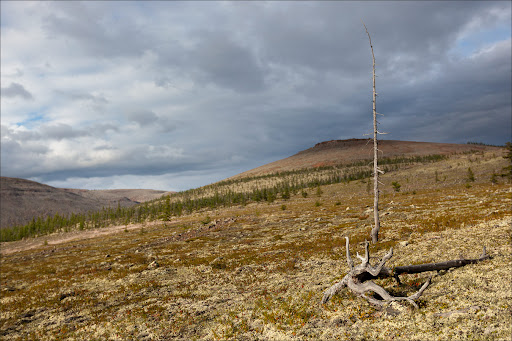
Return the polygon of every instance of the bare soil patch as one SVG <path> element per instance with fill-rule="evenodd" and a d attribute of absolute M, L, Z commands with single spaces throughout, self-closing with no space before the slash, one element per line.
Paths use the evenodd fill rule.
<path fill-rule="evenodd" d="M 43 245 L 55 246 L 64 243 L 72 241 L 77 241 L 87 239 L 96 238 L 127 230 L 129 231 L 156 225 L 156 222 L 149 222 L 142 224 L 136 224 L 113 226 L 92 230 L 76 231 L 64 233 L 58 233 L 26 239 L 19 241 L 0 243 L 0 255 L 8 255 L 17 252 L 29 250 L 40 247 Z"/>

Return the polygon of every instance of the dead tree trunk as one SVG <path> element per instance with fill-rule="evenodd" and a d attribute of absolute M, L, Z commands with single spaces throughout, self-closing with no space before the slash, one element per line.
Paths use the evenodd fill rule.
<path fill-rule="evenodd" d="M 451 260 L 443 262 L 433 263 L 427 263 L 414 265 L 402 266 L 398 266 L 393 269 L 393 276 L 397 281 L 400 285 L 400 280 L 398 276 L 401 274 L 409 274 L 425 272 L 430 271 L 434 271 L 447 270 L 453 268 L 461 267 L 470 264 L 478 263 L 478 262 L 492 258 L 490 255 L 486 254 L 486 250 L 484 246 L 482 255 L 478 258 L 474 259 L 468 259 L 462 258 L 455 260 Z"/>
<path fill-rule="evenodd" d="M 408 273 L 417 273 L 429 271 L 443 270 L 475 263 L 491 258 L 491 256 L 487 255 L 484 247 L 482 256 L 477 259 L 461 259 L 438 263 L 431 263 L 396 267 L 393 271 L 383 265 L 393 256 L 393 248 L 384 256 L 377 266 L 371 266 L 369 263 L 369 243 L 365 242 L 365 256 L 356 255 L 363 263 L 354 267 L 354 263 L 350 255 L 349 244 L 349 238 L 346 236 L 346 252 L 347 260 L 350 270 L 348 274 L 339 282 L 335 284 L 325 291 L 321 303 L 324 304 L 334 295 L 345 287 L 347 287 L 359 296 L 367 300 L 374 305 L 381 306 L 387 302 L 398 301 L 409 301 L 416 309 L 418 306 L 414 301 L 420 297 L 429 285 L 432 277 L 429 278 L 415 294 L 407 297 L 396 297 L 392 296 L 383 288 L 372 281 L 371 279 L 393 277 L 400 283 L 398 275 Z M 381 298 L 379 299 L 365 295 L 368 292 L 373 292 Z"/>
<path fill-rule="evenodd" d="M 375 60 L 373 48 L 370 35 L 363 21 L 366 32 L 369 38 L 370 45 L 372 54 L 373 70 L 372 74 L 373 86 L 373 126 L 374 130 L 373 135 L 373 139 L 374 145 L 373 149 L 374 159 L 374 226 L 371 232 L 372 242 L 374 244 L 378 242 L 378 235 L 380 228 L 379 212 L 378 203 L 379 203 L 378 174 L 383 172 L 379 169 L 378 164 L 378 143 L 377 139 L 378 131 L 377 127 L 376 96 L 377 98 L 376 87 Z"/>

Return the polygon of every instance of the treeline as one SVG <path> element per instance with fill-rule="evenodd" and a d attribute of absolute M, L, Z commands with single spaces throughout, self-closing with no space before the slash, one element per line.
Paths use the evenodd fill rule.
<path fill-rule="evenodd" d="M 499 145 L 489 144 L 481 142 L 478 142 L 468 141 L 467 144 L 472 145 L 486 146 L 497 147 L 506 147 L 503 145 Z"/>
<path fill-rule="evenodd" d="M 349 181 L 360 179 L 360 168 L 366 168 L 361 172 L 368 172 L 367 168 L 373 165 L 373 160 L 360 160 L 360 161 L 332 166 L 325 166 L 277 172 L 272 173 L 225 180 L 201 187 L 196 189 L 192 189 L 174 194 L 172 198 L 181 197 L 193 197 L 202 196 L 206 193 L 219 190 L 219 188 L 223 188 L 246 183 L 257 182 L 260 180 L 267 180 L 268 182 L 283 181 L 288 178 L 292 182 L 296 182 L 296 179 L 302 179 L 306 177 L 315 177 L 316 179 L 312 181 L 314 183 L 319 178 L 324 176 L 324 174 L 329 173 L 328 178 L 341 176 L 333 173 L 345 172 L 349 174 L 343 175 L 343 180 L 337 180 L 339 182 L 348 180 Z M 423 163 L 437 162 L 450 158 L 446 155 L 432 154 L 430 155 L 406 157 L 404 156 L 389 158 L 379 158 L 379 165 L 398 165 L 402 166 Z M 390 171 L 398 169 L 400 167 L 387 167 L 384 171 Z"/>
<path fill-rule="evenodd" d="M 44 218 L 34 218 L 29 224 L 0 229 L 0 242 L 12 241 L 34 236 L 46 235 L 56 232 L 64 232 L 100 228 L 115 225 L 127 225 L 131 223 L 139 223 L 158 220 L 166 220 L 206 208 L 211 209 L 236 205 L 245 205 L 250 202 L 272 202 L 278 199 L 286 200 L 299 193 L 307 197 L 306 189 L 339 183 L 346 183 L 371 177 L 372 171 L 369 161 L 359 161 L 351 164 L 296 170 L 269 174 L 237 179 L 226 180 L 199 188 L 176 193 L 135 206 L 129 207 L 123 207 L 119 205 L 115 208 L 108 207 L 98 211 L 85 214 L 73 214 L 66 216 L 58 214 Z M 397 170 L 404 165 L 419 163 L 437 162 L 449 158 L 444 155 L 429 155 L 425 156 L 383 158 L 378 161 L 385 172 Z M 256 183 L 247 190 L 235 190 L 235 185 L 254 182 Z M 264 183 L 258 183 L 257 180 L 270 180 Z"/>

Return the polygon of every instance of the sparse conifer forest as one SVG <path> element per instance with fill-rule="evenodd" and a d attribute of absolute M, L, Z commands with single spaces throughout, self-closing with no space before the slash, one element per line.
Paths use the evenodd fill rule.
<path fill-rule="evenodd" d="M 58 232 L 68 232 L 76 230 L 94 229 L 117 225 L 165 220 L 205 209 L 210 209 L 240 205 L 245 205 L 251 202 L 262 202 L 273 203 L 277 198 L 288 199 L 292 196 L 309 188 L 314 189 L 316 195 L 321 196 L 322 191 L 320 186 L 354 181 L 369 178 L 372 174 L 368 161 L 360 161 L 344 165 L 290 171 L 223 181 L 203 187 L 182 192 L 133 207 L 106 207 L 99 211 L 86 214 L 72 214 L 68 216 L 57 214 L 51 216 L 34 218 L 31 222 L 25 225 L 0 229 L 0 241 L 11 241 Z M 446 155 L 435 154 L 424 156 L 382 158 L 379 163 L 384 166 L 384 171 L 389 172 L 413 165 L 436 162 L 448 159 Z"/>

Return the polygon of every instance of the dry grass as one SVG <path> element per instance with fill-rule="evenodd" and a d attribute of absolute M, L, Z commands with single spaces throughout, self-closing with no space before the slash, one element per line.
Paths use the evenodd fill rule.
<path fill-rule="evenodd" d="M 378 310 L 346 290 L 323 306 L 319 304 L 325 289 L 343 277 L 347 270 L 344 254 L 344 236 L 350 236 L 353 253 L 362 252 L 364 239 L 369 238 L 372 197 L 366 193 L 366 184 L 361 181 L 322 187 L 321 198 L 311 188 L 307 199 L 298 194 L 286 201 L 278 200 L 271 204 L 264 203 L 195 213 L 174 221 L 119 233 L 53 245 L 44 245 L 44 239 L 38 239 L 41 247 L 1 256 L 0 333 L 2 340 L 167 340 L 171 339 L 324 340 L 508 340 L 512 337 L 511 322 L 512 283 L 511 210 L 512 196 L 510 184 L 490 185 L 490 174 L 502 165 L 501 159 L 484 154 L 478 163 L 463 156 L 423 167 L 416 167 L 385 175 L 383 181 L 381 242 L 371 248 L 372 256 L 381 257 L 391 245 L 395 248 L 395 256 L 387 263 L 392 266 L 454 259 L 462 253 L 468 257 L 478 257 L 484 245 L 494 259 L 434 275 L 433 282 L 421 299 L 419 310 L 395 303 L 384 310 Z M 391 279 L 383 280 L 379 283 L 397 296 L 413 293 L 429 274 L 403 276 L 403 286 L 397 286 Z M 468 189 L 463 178 L 469 162 L 477 180 Z M 395 194 L 390 184 L 398 180 L 403 190 Z M 202 224 L 208 216 L 218 224 Z M 443 180 L 435 181 L 434 171 Z M 399 241 L 409 241 L 407 246 L 400 245 Z"/>

